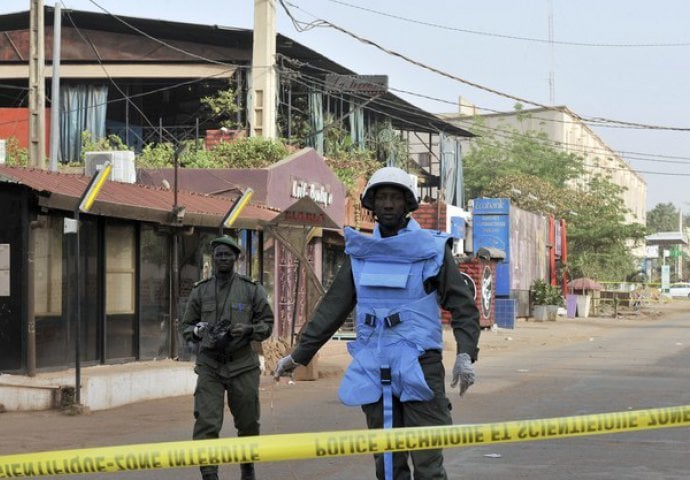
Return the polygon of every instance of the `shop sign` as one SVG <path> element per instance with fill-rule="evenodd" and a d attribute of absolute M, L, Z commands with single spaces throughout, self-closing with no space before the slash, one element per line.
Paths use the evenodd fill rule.
<path fill-rule="evenodd" d="M 329 74 L 326 77 L 325 86 L 327 91 L 355 93 L 383 94 L 387 92 L 388 88 L 388 77 L 385 75 L 351 75 Z"/>
<path fill-rule="evenodd" d="M 336 229 L 340 228 L 310 197 L 305 196 L 289 207 L 273 219 L 270 223 L 275 225 L 288 224 Z"/>
<path fill-rule="evenodd" d="M 488 198 L 483 197 L 474 199 L 473 206 L 473 212 L 475 215 L 490 214 L 508 214 L 510 211 L 510 199 L 506 198 Z"/>
<path fill-rule="evenodd" d="M 325 206 L 330 206 L 333 202 L 333 195 L 326 186 L 315 182 L 309 182 L 297 179 L 292 179 L 291 197 L 299 199 L 305 197 L 311 197 L 315 202 Z"/>

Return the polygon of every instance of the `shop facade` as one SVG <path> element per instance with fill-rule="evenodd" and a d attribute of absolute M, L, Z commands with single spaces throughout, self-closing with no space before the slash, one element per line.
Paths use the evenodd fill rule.
<path fill-rule="evenodd" d="M 309 294 L 309 276 L 312 272 L 321 284 L 327 286 L 344 259 L 341 229 L 346 222 L 346 192 L 343 184 L 314 149 L 305 148 L 266 168 L 254 169 L 178 169 L 177 180 L 180 189 L 206 194 L 212 193 L 216 195 L 235 194 L 239 191 L 248 188 L 253 189 L 252 202 L 283 213 L 288 213 L 288 222 L 296 228 L 302 228 L 309 239 L 305 246 L 303 261 L 287 244 L 269 233 L 263 231 L 261 255 L 262 271 L 261 280 L 273 305 L 275 316 L 274 337 L 292 338 L 305 323 L 315 298 L 314 293 Z M 138 172 L 139 182 L 148 185 L 172 184 L 175 173 L 173 169 L 143 169 Z M 322 214 L 329 219 L 329 228 L 323 228 L 322 222 L 291 208 L 303 198 L 311 199 Z M 186 290 L 181 288 L 181 295 L 185 296 Z"/>
<path fill-rule="evenodd" d="M 210 257 L 207 245 L 211 238 L 218 235 L 218 226 L 230 205 L 227 198 L 198 196 L 184 192 L 177 193 L 178 204 L 185 206 L 183 219 L 172 214 L 173 192 L 114 182 L 106 183 L 90 215 L 80 215 L 78 259 L 75 234 L 70 232 L 79 195 L 87 186 L 89 178 L 82 175 L 60 174 L 22 168 L 0 167 L 0 200 L 7 208 L 0 210 L 0 246 L 7 255 L 7 264 L 2 273 L 0 299 L 0 372 L 33 375 L 38 371 L 62 369 L 74 366 L 78 349 L 80 363 L 87 365 L 123 363 L 132 361 L 184 357 L 185 351 L 173 320 L 182 314 L 179 298 L 204 276 Z M 236 236 L 248 251 L 237 269 L 259 280 L 262 271 L 260 250 L 263 241 L 259 223 L 275 217 L 277 211 L 250 205 L 243 212 L 236 228 L 226 233 Z"/>

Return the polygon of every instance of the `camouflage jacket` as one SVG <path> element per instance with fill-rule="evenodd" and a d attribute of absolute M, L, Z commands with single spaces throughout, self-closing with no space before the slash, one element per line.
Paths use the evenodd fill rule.
<path fill-rule="evenodd" d="M 185 341 L 200 342 L 197 363 L 205 363 L 211 366 L 225 365 L 235 374 L 259 365 L 257 355 L 252 349 L 250 343 L 263 341 L 271 335 L 274 320 L 273 313 L 262 285 L 243 275 L 235 273 L 230 283 L 220 284 L 214 276 L 196 283 L 190 294 L 180 329 Z M 252 329 L 251 334 L 243 337 L 233 337 L 230 333 L 231 328 L 238 324 L 250 325 Z M 194 327 L 199 322 L 208 322 L 209 328 L 202 339 L 196 338 L 193 333 Z"/>

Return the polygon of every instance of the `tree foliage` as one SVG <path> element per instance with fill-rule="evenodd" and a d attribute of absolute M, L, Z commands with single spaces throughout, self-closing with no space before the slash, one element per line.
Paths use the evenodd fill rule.
<path fill-rule="evenodd" d="M 528 132 L 523 134 L 514 129 L 508 134 L 499 138 L 490 130 L 482 129 L 480 124 L 481 138 L 477 139 L 464 159 L 465 177 L 469 198 L 481 196 L 510 198 L 512 203 L 522 209 L 567 220 L 567 227 L 569 258 L 567 267 L 572 276 L 586 276 L 609 280 L 623 279 L 635 269 L 634 260 L 630 253 L 630 244 L 641 241 L 646 233 L 644 225 L 625 223 L 626 208 L 622 198 L 623 188 L 611 182 L 610 178 L 599 175 L 588 177 L 588 183 L 584 186 L 575 181 L 583 171 L 583 163 L 580 157 L 562 152 L 548 143 L 545 135 L 540 132 Z"/>
<path fill-rule="evenodd" d="M 19 141 L 15 136 L 11 136 L 7 139 L 5 147 L 6 163 L 9 166 L 27 166 L 29 162 L 29 156 L 28 149 L 24 148 L 19 145 Z"/>
<path fill-rule="evenodd" d="M 647 212 L 647 227 L 650 233 L 675 231 L 679 231 L 679 218 L 681 214 L 672 202 L 667 203 L 659 203 L 651 210 Z M 690 215 L 683 215 L 683 225 L 686 226 L 690 225 Z"/>
<path fill-rule="evenodd" d="M 214 95 L 210 96 L 202 97 L 200 101 L 202 105 L 219 124 L 221 127 L 230 128 L 237 128 L 236 115 L 241 109 L 237 102 L 237 98 L 233 87 L 229 86 L 228 88 L 220 90 Z"/>
<path fill-rule="evenodd" d="M 479 196 L 493 179 L 508 176 L 527 176 L 540 179 L 547 183 L 556 187 L 564 187 L 567 182 L 580 176 L 584 172 L 583 161 L 579 156 L 553 148 L 545 132 L 529 131 L 523 133 L 512 127 L 502 128 L 500 132 L 487 128 L 479 118 L 472 129 L 479 137 L 474 140 L 469 151 L 463 160 L 467 199 Z"/>
<path fill-rule="evenodd" d="M 98 151 L 120 151 L 127 150 L 127 146 L 118 135 L 112 134 L 100 139 L 94 139 L 92 135 L 89 131 L 83 131 L 81 134 L 81 141 L 82 145 L 81 150 L 80 157 L 82 164 L 85 160 L 85 155 L 87 152 Z"/>
<path fill-rule="evenodd" d="M 324 156 L 327 165 L 333 170 L 349 192 L 353 195 L 358 187 L 358 181 L 362 178 L 368 178 L 380 165 L 376 159 L 376 154 L 373 150 L 366 148 L 361 148 L 353 142 L 351 135 L 343 127 L 333 124 L 325 131 Z"/>

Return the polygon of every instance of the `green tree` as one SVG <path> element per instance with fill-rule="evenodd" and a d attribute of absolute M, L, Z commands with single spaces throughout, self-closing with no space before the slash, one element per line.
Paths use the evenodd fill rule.
<path fill-rule="evenodd" d="M 29 157 L 28 150 L 19 146 L 19 141 L 15 136 L 11 136 L 7 139 L 5 148 L 6 150 L 6 162 L 8 166 L 27 166 Z"/>
<path fill-rule="evenodd" d="M 522 175 L 540 178 L 545 182 L 556 187 L 564 187 L 567 182 L 580 176 L 584 170 L 582 157 L 556 149 L 549 140 L 546 133 L 538 131 L 521 132 L 513 127 L 505 127 L 498 133 L 494 130 L 486 127 L 482 119 L 478 118 L 471 129 L 479 137 L 474 139 L 467 154 L 463 160 L 467 198 L 474 198 L 480 195 L 493 179 L 508 176 Z"/>
<path fill-rule="evenodd" d="M 336 125 L 332 121 L 330 127 L 325 130 L 324 157 L 327 164 L 344 184 L 349 193 L 354 193 L 358 187 L 358 181 L 362 178 L 367 178 L 380 166 L 375 157 L 375 152 L 367 148 L 360 148 L 352 141 L 352 137 L 346 129 L 340 125 Z"/>
<path fill-rule="evenodd" d="M 241 109 L 237 102 L 237 98 L 233 87 L 229 86 L 228 88 L 217 91 L 215 95 L 200 98 L 201 104 L 219 124 L 222 127 L 233 129 L 238 127 L 236 119 L 236 115 Z"/>
<path fill-rule="evenodd" d="M 674 231 L 678 231 L 679 223 L 679 212 L 673 203 L 658 203 L 652 210 L 648 211 L 646 217 L 648 230 L 652 233 Z"/>
<path fill-rule="evenodd" d="M 95 151 L 110 151 L 127 150 L 127 146 L 118 135 L 111 134 L 106 137 L 98 139 L 94 139 L 92 135 L 89 131 L 82 131 L 81 136 L 82 146 L 80 155 L 81 163 L 85 163 L 85 153 Z"/>
<path fill-rule="evenodd" d="M 646 232 L 644 225 L 633 223 L 625 223 L 625 216 L 627 212 L 622 199 L 623 188 L 614 184 L 607 177 L 595 176 L 589 182 L 587 191 L 579 192 L 577 202 L 570 207 L 575 215 L 564 213 L 564 217 L 569 218 L 568 237 L 570 252 L 570 268 L 575 276 L 587 276 L 605 280 L 625 280 L 627 276 L 636 270 L 634 261 L 629 248 L 630 244 L 638 245 L 643 239 Z"/>
<path fill-rule="evenodd" d="M 525 210 L 566 219 L 568 227 L 569 269 L 572 277 L 587 276 L 608 280 L 622 280 L 635 269 L 634 260 L 630 253 L 630 245 L 642 240 L 646 232 L 643 225 L 625 223 L 627 210 L 622 198 L 623 188 L 616 185 L 608 177 L 594 176 L 589 179 L 587 185 L 579 185 L 574 181 L 583 171 L 583 163 L 580 157 L 562 152 L 545 141 L 545 136 L 538 132 L 521 133 L 512 129 L 508 135 L 498 138 L 491 130 L 479 128 L 482 136 L 474 142 L 464 160 L 465 178 L 469 198 L 481 196 L 510 198 L 513 204 Z"/>

